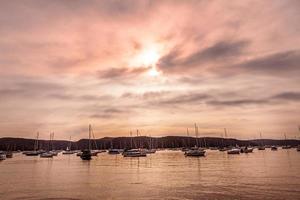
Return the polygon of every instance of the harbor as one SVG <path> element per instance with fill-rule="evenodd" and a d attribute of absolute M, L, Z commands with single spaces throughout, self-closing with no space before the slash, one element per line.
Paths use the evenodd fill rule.
<path fill-rule="evenodd" d="M 280 195 L 280 199 L 297 199 L 300 191 L 300 178 L 299 174 L 300 166 L 300 154 L 295 148 L 287 149 L 278 148 L 278 151 L 272 151 L 269 147 L 262 151 L 255 148 L 253 153 L 234 155 L 228 154 L 224 151 L 213 150 L 207 149 L 205 157 L 186 157 L 181 150 L 159 150 L 153 154 L 149 154 L 145 157 L 125 157 L 120 154 L 109 154 L 105 152 L 100 153 L 89 161 L 83 160 L 74 154 L 64 155 L 60 153 L 56 157 L 44 159 L 37 156 L 27 156 L 21 153 L 15 153 L 13 158 L 0 162 L 0 173 L 1 196 L 5 195 L 6 199 L 25 199 L 34 200 L 47 198 L 52 199 L 74 199 L 78 200 L 89 199 L 146 199 L 183 199 L 259 199 L 275 199 Z"/>

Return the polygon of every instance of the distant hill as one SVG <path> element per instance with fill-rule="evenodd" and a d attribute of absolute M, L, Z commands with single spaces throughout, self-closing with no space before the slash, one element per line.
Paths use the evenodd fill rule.
<path fill-rule="evenodd" d="M 138 147 L 149 148 L 150 146 L 153 148 L 170 148 L 191 147 L 196 145 L 197 141 L 195 137 L 174 136 L 158 137 L 160 138 L 152 137 L 141 136 L 137 137 L 119 137 L 113 138 L 107 137 L 99 139 L 91 140 L 92 149 L 126 148 L 140 148 Z M 224 138 L 208 137 L 198 138 L 198 145 L 202 147 L 212 147 L 233 146 L 237 145 L 242 146 L 250 145 L 253 146 L 257 146 L 262 144 L 267 145 L 290 145 L 295 146 L 300 145 L 300 140 L 275 140 L 271 139 L 253 140 L 241 140 L 230 138 L 222 139 Z M 34 147 L 35 139 L 15 138 L 6 137 L 4 138 L 0 138 L 0 150 L 32 150 Z M 88 147 L 88 139 L 82 139 L 75 142 L 71 142 L 71 149 L 83 149 Z M 54 149 L 66 149 L 70 144 L 70 142 L 65 140 L 54 140 L 52 144 Z M 39 140 L 39 148 L 47 150 L 49 147 L 49 140 Z"/>

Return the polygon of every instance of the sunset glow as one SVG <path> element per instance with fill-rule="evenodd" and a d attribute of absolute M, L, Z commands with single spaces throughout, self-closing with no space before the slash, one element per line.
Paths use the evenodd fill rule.
<path fill-rule="evenodd" d="M 140 129 L 142 133 L 154 136 L 177 135 L 186 135 L 186 128 L 193 129 L 193 124 L 198 123 L 200 136 L 220 137 L 226 127 L 228 130 L 228 137 L 247 139 L 259 138 L 259 131 L 267 138 L 283 138 L 283 132 L 290 138 L 299 137 L 298 128 L 300 116 L 300 53 L 299 20 L 299 4 L 294 1 L 250 1 L 129 1 L 93 1 L 89 3 L 78 1 L 73 4 L 67 1 L 45 1 L 38 3 L 34 1 L 4 1 L 0 7 L 0 136 L 33 137 L 38 130 L 41 138 L 48 138 L 49 132 L 55 132 L 58 139 L 68 139 L 71 134 L 75 141 L 85 136 L 87 124 L 92 124 L 96 137 L 115 136 L 128 136 L 131 130 Z"/>
<path fill-rule="evenodd" d="M 160 56 L 156 49 L 152 48 L 148 49 L 146 49 L 140 52 L 134 60 L 134 62 L 137 64 L 135 65 L 150 66 L 155 66 L 157 63 L 160 57 Z"/>

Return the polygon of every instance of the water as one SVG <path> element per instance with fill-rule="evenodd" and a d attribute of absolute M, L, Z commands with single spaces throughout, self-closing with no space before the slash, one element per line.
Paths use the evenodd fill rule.
<path fill-rule="evenodd" d="M 124 158 L 120 155 L 109 155 L 105 153 L 100 154 L 91 161 L 83 161 L 75 155 L 60 155 L 52 159 L 35 157 L 27 157 L 21 154 L 15 154 L 13 158 L 0 162 L 0 199 L 27 199 L 31 200 L 42 199 L 52 200 L 57 199 L 123 199 L 200 199 L 293 199 L 300 199 L 300 154 L 295 149 L 272 151 L 268 149 L 264 151 L 255 151 L 251 154 L 229 155 L 225 152 L 213 151 L 207 151 L 207 156 L 198 158 L 184 157 L 181 151 L 161 151 L 143 158 Z"/>

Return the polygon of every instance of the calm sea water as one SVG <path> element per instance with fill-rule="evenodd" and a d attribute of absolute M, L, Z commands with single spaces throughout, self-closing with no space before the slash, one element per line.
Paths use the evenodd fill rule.
<path fill-rule="evenodd" d="M 109 155 L 105 153 L 100 154 L 91 161 L 83 161 L 75 155 L 60 155 L 52 159 L 35 157 L 27 157 L 21 154 L 15 154 L 13 158 L 0 162 L 0 199 L 27 199 L 31 200 L 42 199 L 89 199 L 93 200 L 108 199 L 208 199 L 300 199 L 300 153 L 294 149 L 273 151 L 268 149 L 264 151 L 255 150 L 252 154 L 229 155 L 225 152 L 213 151 L 207 151 L 207 157 L 195 158 L 185 157 L 181 151 L 161 151 L 143 158 L 124 158 L 120 155 Z"/>

